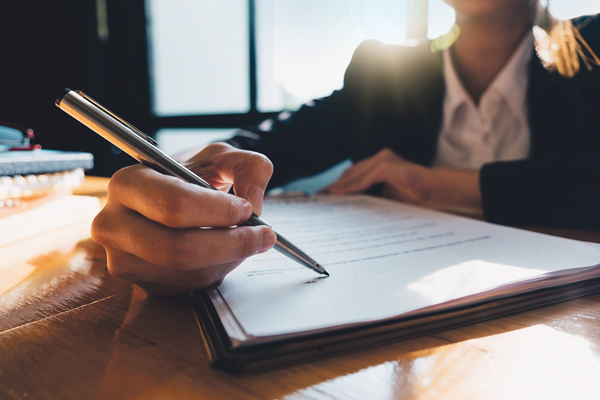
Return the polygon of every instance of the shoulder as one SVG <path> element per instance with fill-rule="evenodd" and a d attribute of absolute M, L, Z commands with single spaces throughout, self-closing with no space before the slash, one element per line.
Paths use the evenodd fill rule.
<path fill-rule="evenodd" d="M 436 63 L 441 57 L 439 53 L 432 52 L 430 40 L 415 46 L 385 44 L 376 40 L 365 40 L 358 46 L 353 55 L 351 64 L 374 65 L 397 68 L 406 68 L 417 67 L 429 63 Z"/>
<path fill-rule="evenodd" d="M 596 35 L 600 34 L 600 13 L 595 15 L 586 15 L 578 17 L 571 19 L 571 21 L 575 27 L 577 27 L 582 33 L 591 34 L 596 34 Z"/>
<path fill-rule="evenodd" d="M 416 46 L 394 45 L 387 44 L 374 40 L 366 40 L 359 45 L 353 55 L 345 76 L 345 85 L 358 81 L 381 82 L 382 84 L 419 85 L 438 76 L 442 77 L 442 58 L 440 52 L 431 52 L 431 42 L 426 42 Z"/>

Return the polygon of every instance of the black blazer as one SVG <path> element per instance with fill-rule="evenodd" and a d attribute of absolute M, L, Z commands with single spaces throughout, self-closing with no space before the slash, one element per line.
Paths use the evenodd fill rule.
<path fill-rule="evenodd" d="M 373 155 L 383 148 L 389 148 L 406 159 L 428 167 L 434 160 L 443 114 L 444 83 L 441 52 L 432 53 L 430 43 L 414 47 L 385 45 L 375 41 L 365 41 L 356 50 L 345 74 L 344 87 L 325 98 L 309 102 L 293 113 L 282 113 L 275 119 L 241 131 L 228 142 L 235 146 L 263 153 L 273 161 L 274 173 L 270 186 L 274 187 L 298 178 L 316 174 L 348 158 L 357 161 Z M 489 163 L 482 167 L 480 182 L 484 213 L 487 220 L 503 224 L 538 225 L 600 229 L 600 67 L 595 64 L 590 72 L 583 63 L 579 73 L 573 78 L 565 78 L 544 68 L 535 54 L 530 62 L 527 95 L 531 136 L 531 153 L 527 160 Z M 573 20 L 590 47 L 600 56 L 600 16 Z"/>

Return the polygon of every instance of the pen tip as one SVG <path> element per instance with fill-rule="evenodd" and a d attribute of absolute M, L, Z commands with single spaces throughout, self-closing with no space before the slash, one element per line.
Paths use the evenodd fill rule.
<path fill-rule="evenodd" d="M 317 273 L 318 272 L 323 275 L 330 276 L 328 272 L 326 271 L 324 267 L 323 267 L 318 263 L 315 262 L 313 265 L 313 271 L 314 269 Z"/>
<path fill-rule="evenodd" d="M 318 270 L 321 274 L 329 277 L 331 275 L 325 270 L 326 269 L 317 263 L 316 266 Z"/>

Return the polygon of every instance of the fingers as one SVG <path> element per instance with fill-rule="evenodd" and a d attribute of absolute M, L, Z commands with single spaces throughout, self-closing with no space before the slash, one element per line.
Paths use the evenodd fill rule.
<path fill-rule="evenodd" d="M 204 188 L 184 181 L 178 178 L 161 174 L 147 167 L 140 165 L 136 165 L 119 171 L 113 175 L 109 185 L 109 204 L 117 203 L 146 217 L 165 226 L 179 228 L 202 227 L 225 227 L 235 225 L 245 221 L 251 216 L 252 206 L 248 201 L 222 192 Z"/>
<path fill-rule="evenodd" d="M 272 163 L 264 156 L 258 153 L 236 149 L 224 143 L 216 143 L 209 146 L 195 157 L 189 160 L 187 164 L 189 168 L 213 184 L 222 187 L 232 183 L 235 194 L 250 201 L 254 214 L 261 215 L 262 211 L 264 193 L 273 171 Z"/>
<path fill-rule="evenodd" d="M 261 214 L 264 191 L 272 173 L 272 163 L 262 155 L 235 149 L 225 144 L 215 144 L 208 147 L 186 163 L 196 173 L 219 189 L 227 190 L 233 184 L 237 196 L 191 184 L 175 177 L 163 175 L 147 167 L 139 165 L 122 169 L 113 175 L 109 185 L 108 202 L 92 223 L 92 237 L 108 251 L 110 272 L 114 275 L 130 280 L 152 294 L 163 295 L 178 293 L 219 284 L 226 274 L 248 257 L 272 248 L 276 241 L 276 234 L 271 228 L 262 226 L 230 228 L 247 220 L 253 212 Z"/>
<path fill-rule="evenodd" d="M 92 237 L 109 251 L 116 250 L 129 253 L 147 262 L 165 268 L 165 275 L 175 270 L 186 271 L 205 269 L 213 266 L 244 259 L 252 255 L 268 250 L 275 244 L 276 236 L 273 230 L 267 227 L 247 227 L 206 229 L 194 228 L 173 229 L 147 219 L 137 213 L 116 211 L 107 206 L 95 219 L 92 225 Z"/>
<path fill-rule="evenodd" d="M 390 164 L 397 162 L 401 162 L 401 159 L 391 151 L 386 149 L 374 156 L 357 163 L 345 171 L 339 179 L 331 185 L 324 189 L 323 192 L 336 195 L 342 194 L 363 192 L 375 184 L 386 181 L 389 173 Z"/>
<path fill-rule="evenodd" d="M 107 265 L 109 271 L 113 276 L 127 280 L 143 288 L 149 294 L 155 296 L 165 296 L 179 294 L 212 286 L 218 286 L 226 275 L 242 262 L 242 260 L 235 261 L 223 264 L 195 270 L 181 271 L 173 271 L 145 261 L 126 252 L 120 251 L 112 251 L 107 253 Z"/>
<path fill-rule="evenodd" d="M 385 180 L 381 166 L 374 166 L 370 169 L 365 171 L 358 171 L 348 176 L 342 181 L 334 183 L 328 190 L 329 194 L 337 195 L 363 192 L 367 190 L 372 186 Z"/>

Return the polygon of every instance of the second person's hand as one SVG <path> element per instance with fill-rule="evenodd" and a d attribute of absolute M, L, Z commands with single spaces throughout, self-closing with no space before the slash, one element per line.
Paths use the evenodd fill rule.
<path fill-rule="evenodd" d="M 321 192 L 336 195 L 358 193 L 362 193 L 375 184 L 384 184 L 382 196 L 388 198 L 422 206 L 463 214 L 479 218 L 483 215 L 482 210 L 478 171 L 461 170 L 450 168 L 428 168 L 408 161 L 399 156 L 389 149 L 383 149 L 375 155 L 358 162 L 346 170 L 338 180 L 321 191 Z"/>

